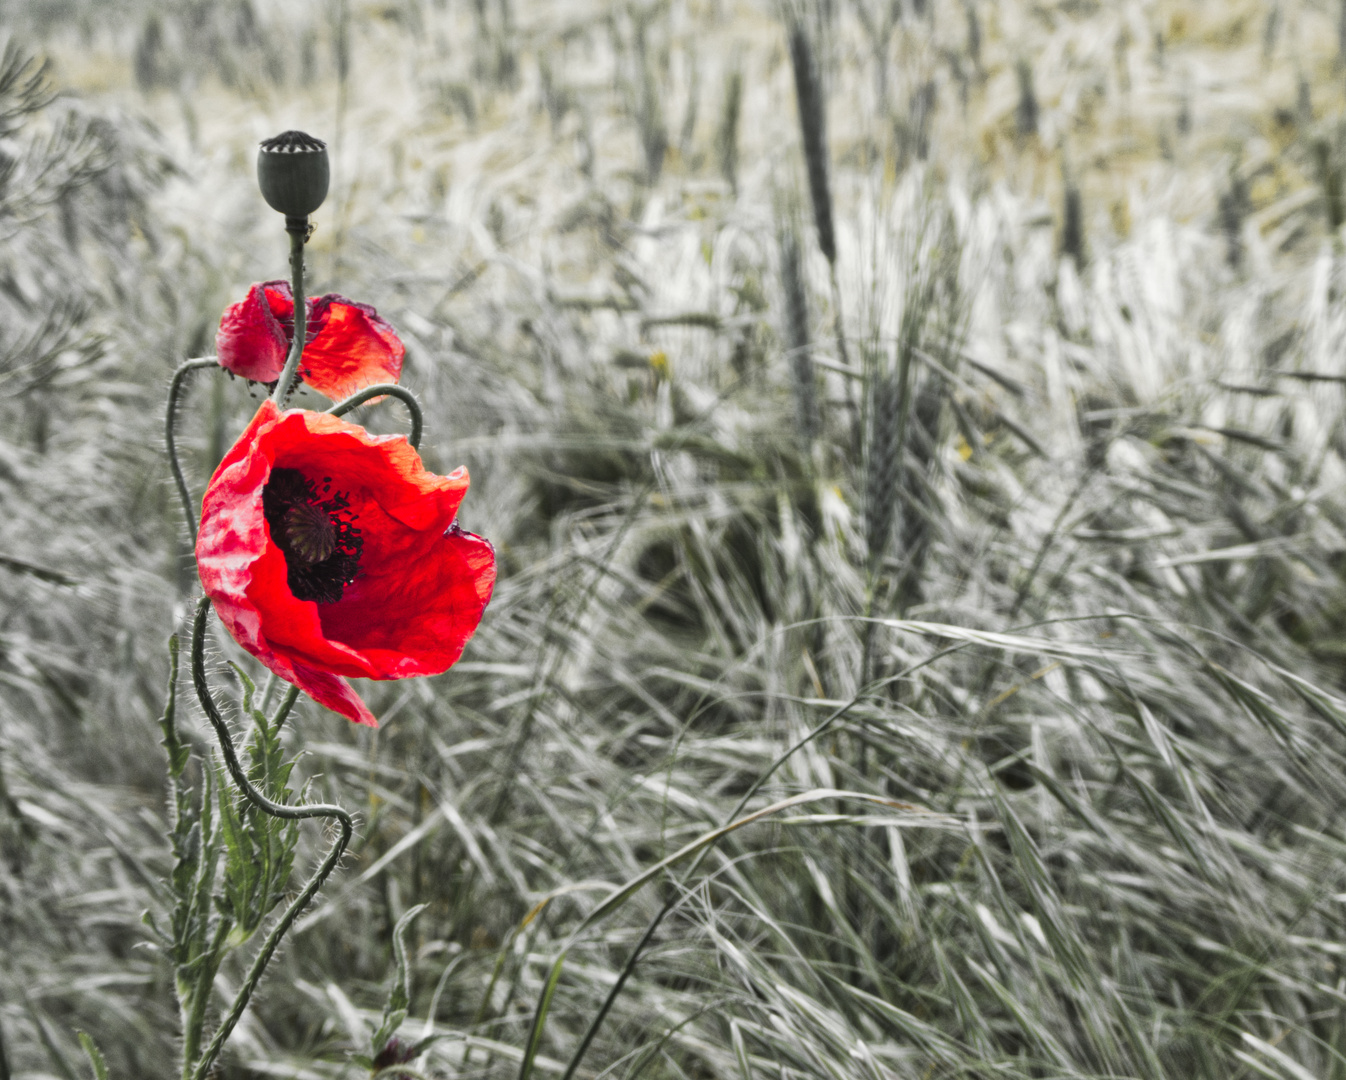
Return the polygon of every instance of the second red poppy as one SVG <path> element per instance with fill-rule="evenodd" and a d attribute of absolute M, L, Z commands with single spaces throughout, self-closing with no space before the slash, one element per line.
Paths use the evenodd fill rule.
<path fill-rule="evenodd" d="M 333 400 L 340 400 L 369 385 L 398 382 L 405 350 L 395 331 L 371 306 L 352 301 L 335 293 L 306 300 L 308 337 L 300 370 L 303 382 Z M 245 379 L 272 384 L 280 375 L 294 335 L 295 316 L 292 290 L 289 282 L 278 280 L 253 285 L 244 300 L 225 309 L 216 338 L 217 356 L 222 367 Z"/>

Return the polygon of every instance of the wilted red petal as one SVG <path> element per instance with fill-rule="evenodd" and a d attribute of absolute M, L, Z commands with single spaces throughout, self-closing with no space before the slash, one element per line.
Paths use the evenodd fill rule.
<path fill-rule="evenodd" d="M 306 384 L 333 400 L 340 400 L 369 385 L 399 381 L 405 349 L 393 328 L 371 307 L 333 293 L 306 300 L 308 337 L 301 366 L 301 377 Z M 280 375 L 293 337 L 294 309 L 291 285 L 282 279 L 253 285 L 245 300 L 226 309 L 217 337 L 217 353 L 222 365 L 240 376 L 262 382 L 274 382 Z"/>
<path fill-rule="evenodd" d="M 222 366 L 243 378 L 264 383 L 275 381 L 280 376 L 292 336 L 276 316 L 264 285 L 253 285 L 244 300 L 227 308 L 221 320 L 216 339 L 217 358 Z M 292 301 L 288 312 L 293 313 Z"/>
<path fill-rule="evenodd" d="M 440 673 L 457 661 L 489 601 L 495 578 L 494 554 L 489 542 L 458 529 L 453 520 L 469 482 L 465 469 L 443 477 L 425 471 L 415 450 L 401 436 L 371 436 L 361 428 L 329 415 L 296 409 L 283 413 L 268 400 L 221 462 L 206 491 L 196 552 L 202 584 L 234 638 L 268 667 L 326 706 L 358 723 L 376 723 L 344 677 L 387 679 Z M 331 487 L 346 497 L 362 538 L 358 573 L 335 602 L 321 603 L 296 597 L 289 586 L 287 556 L 272 536 L 264 514 L 263 492 L 275 469 L 296 470 L 312 481 L 331 479 Z"/>
<path fill-rule="evenodd" d="M 329 294 L 314 301 L 309 316 L 311 329 L 316 323 L 321 326 L 306 347 L 303 362 L 304 382 L 333 400 L 340 400 L 368 386 L 378 383 L 396 383 L 400 375 L 405 348 L 390 325 L 370 306 L 354 302 L 335 294 Z"/>

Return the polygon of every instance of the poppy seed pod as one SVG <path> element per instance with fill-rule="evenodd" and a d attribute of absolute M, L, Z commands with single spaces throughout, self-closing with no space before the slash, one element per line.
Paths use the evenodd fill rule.
<path fill-rule="evenodd" d="M 324 142 L 301 131 L 290 130 L 261 143 L 257 162 L 258 180 L 262 194 L 272 208 L 289 218 L 304 219 L 321 205 L 328 192 L 330 176 L 328 153 Z"/>

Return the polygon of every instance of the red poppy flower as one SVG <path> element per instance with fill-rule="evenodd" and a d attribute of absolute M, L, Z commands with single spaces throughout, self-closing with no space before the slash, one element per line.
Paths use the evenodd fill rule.
<path fill-rule="evenodd" d="M 340 400 L 371 384 L 398 381 L 405 350 L 393 328 L 369 305 L 357 303 L 334 293 L 306 300 L 308 337 L 301 366 L 302 381 L 333 400 Z M 227 308 L 222 318 L 216 340 L 218 359 L 222 366 L 245 379 L 272 384 L 280 375 L 294 335 L 294 306 L 291 285 L 279 280 L 253 285 L 244 300 Z"/>
<path fill-rule="evenodd" d="M 470 482 L 463 467 L 444 477 L 425 471 L 417 453 L 402 436 L 372 436 L 361 427 L 327 414 L 295 409 L 283 413 L 268 399 L 221 462 L 205 491 L 196 555 L 202 585 L 234 639 L 279 676 L 295 684 L 320 703 L 356 722 L 376 726 L 376 720 L 345 678 L 391 679 L 440 673 L 456 662 L 490 598 L 496 574 L 491 543 L 456 527 L 455 514 Z"/>

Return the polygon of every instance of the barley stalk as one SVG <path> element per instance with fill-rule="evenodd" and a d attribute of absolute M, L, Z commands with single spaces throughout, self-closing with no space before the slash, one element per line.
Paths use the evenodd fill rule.
<path fill-rule="evenodd" d="M 901 364 L 889 364 L 881 355 L 869 355 L 866 360 L 866 368 L 873 372 L 869 397 L 870 403 L 864 483 L 865 503 L 865 537 L 871 576 L 876 575 L 890 544 L 897 515 L 902 444 L 905 432 L 906 395 L 909 354 L 905 353 Z"/>
<path fill-rule="evenodd" d="M 817 386 L 811 350 L 807 288 L 804 280 L 797 234 L 792 216 L 781 229 L 779 235 L 781 277 L 786 309 L 786 343 L 792 376 L 792 384 L 800 440 L 807 453 L 820 430 L 820 415 Z"/>

